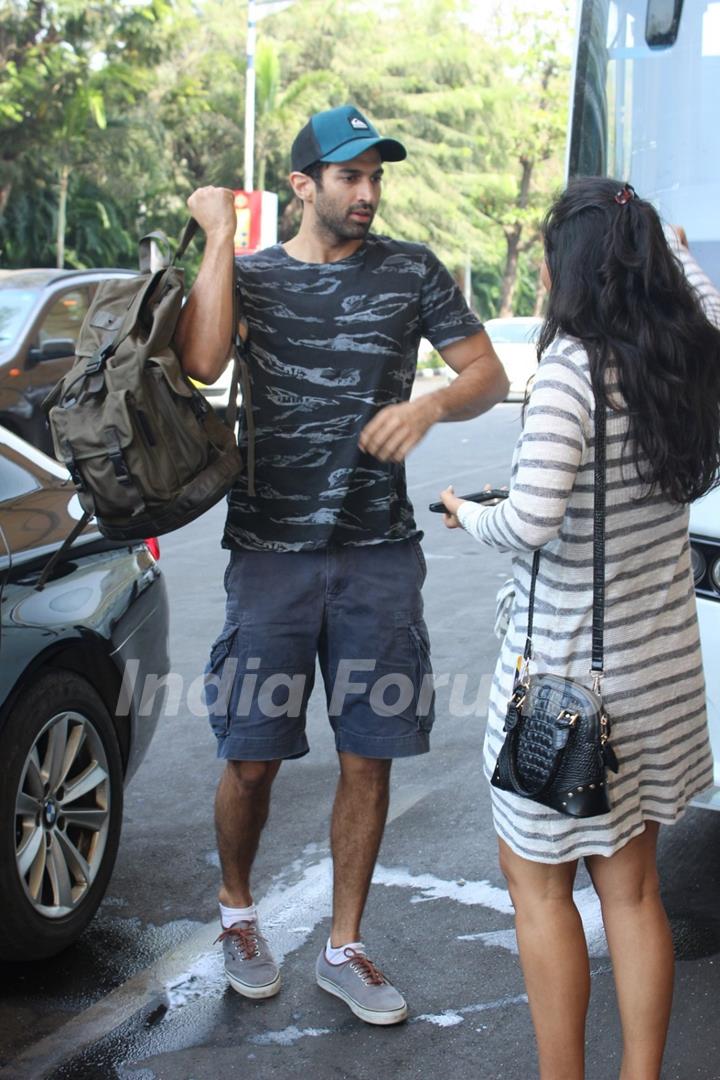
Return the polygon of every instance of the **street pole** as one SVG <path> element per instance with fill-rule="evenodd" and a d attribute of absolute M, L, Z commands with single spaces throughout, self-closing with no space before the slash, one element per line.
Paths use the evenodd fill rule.
<path fill-rule="evenodd" d="M 254 149 L 255 127 L 255 96 L 256 82 L 255 59 L 256 35 L 256 0 L 248 0 L 246 70 L 245 130 L 244 151 L 244 189 L 252 192 L 254 183 Z"/>

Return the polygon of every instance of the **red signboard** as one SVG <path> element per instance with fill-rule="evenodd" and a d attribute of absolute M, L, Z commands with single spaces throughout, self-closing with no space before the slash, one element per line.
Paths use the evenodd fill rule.
<path fill-rule="evenodd" d="M 262 217 L 262 191 L 256 191 L 248 192 L 237 189 L 234 193 L 237 223 L 234 243 L 236 255 L 250 254 L 260 248 Z"/>

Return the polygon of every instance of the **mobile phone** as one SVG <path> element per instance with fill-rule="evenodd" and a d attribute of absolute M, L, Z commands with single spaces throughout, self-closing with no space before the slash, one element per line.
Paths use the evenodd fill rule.
<path fill-rule="evenodd" d="M 507 489 L 495 489 L 491 489 L 459 496 L 458 497 L 471 502 L 482 503 L 491 502 L 501 500 L 507 497 L 509 493 Z M 434 513 L 446 513 L 447 511 L 442 502 L 434 502 L 429 505 L 429 510 Z"/>

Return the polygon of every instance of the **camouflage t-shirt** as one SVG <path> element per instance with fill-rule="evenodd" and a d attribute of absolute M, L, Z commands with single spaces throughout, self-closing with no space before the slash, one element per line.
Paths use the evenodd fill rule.
<path fill-rule="evenodd" d="M 406 539 L 419 535 L 406 489 L 404 465 L 382 462 L 359 450 L 358 439 L 363 428 L 383 406 L 409 400 L 421 335 L 439 349 L 479 332 L 483 325 L 468 307 L 454 279 L 427 247 L 370 234 L 359 250 L 339 262 L 306 264 L 291 258 L 280 244 L 238 261 L 242 308 L 249 327 L 249 363 L 256 436 L 256 496 L 249 496 L 245 476 L 231 490 L 223 546 L 232 549 L 296 551 Z M 240 446 L 248 442 L 241 413 Z"/>

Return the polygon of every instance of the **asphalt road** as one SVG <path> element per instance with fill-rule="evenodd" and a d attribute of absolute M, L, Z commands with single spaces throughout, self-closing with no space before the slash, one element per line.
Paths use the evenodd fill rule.
<path fill-rule="evenodd" d="M 451 685 L 440 689 L 432 753 L 395 764 L 391 813 L 363 929 L 371 953 L 409 998 L 410 1021 L 394 1029 L 370 1028 L 314 985 L 313 962 L 327 935 L 330 900 L 328 817 L 337 771 L 333 743 L 318 690 L 312 698 L 309 721 L 310 755 L 281 769 L 254 882 L 266 931 L 283 962 L 284 989 L 273 1000 L 252 1004 L 226 987 L 214 938 L 219 931 L 215 899 L 218 881 L 211 806 L 219 769 L 206 720 L 194 714 L 192 688 L 222 619 L 224 554 L 219 546 L 223 508 L 161 542 L 161 564 L 171 591 L 173 667 L 186 691 L 175 715 L 165 715 L 145 763 L 127 791 L 124 834 L 115 872 L 100 912 L 76 948 L 45 964 L 0 969 L 0 1078 L 70 1080 L 205 1080 L 232 1076 L 281 1080 L 305 1073 L 317 1080 L 430 1080 L 445 1074 L 461 1080 L 528 1080 L 537 1075 L 531 1027 L 516 954 L 510 905 L 496 862 L 488 794 L 479 768 L 485 704 L 498 646 L 492 633 L 495 591 L 507 574 L 508 558 L 482 549 L 464 534 L 448 533 L 425 507 L 450 480 L 459 491 L 506 483 L 512 446 L 519 430 L 518 407 L 511 404 L 464 425 L 439 425 L 409 460 L 409 486 L 422 527 L 429 570 L 425 593 L 435 672 L 449 675 Z M 720 815 L 693 809 L 661 838 L 661 863 L 679 960 L 675 1006 L 663 1080 L 720 1079 Z M 582 871 L 576 887 L 592 950 L 593 990 L 588 1033 L 588 1080 L 614 1080 L 619 1073 L 620 1035 L 609 964 L 596 902 Z"/>

